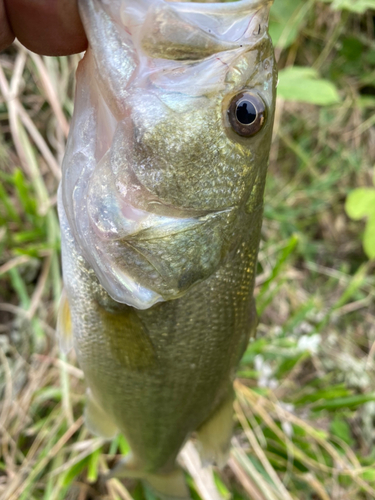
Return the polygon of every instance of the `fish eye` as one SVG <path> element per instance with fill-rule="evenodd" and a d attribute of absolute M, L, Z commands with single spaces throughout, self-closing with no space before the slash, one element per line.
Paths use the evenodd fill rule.
<path fill-rule="evenodd" d="M 243 92 L 238 94 L 232 98 L 228 111 L 229 122 L 236 133 L 242 136 L 249 137 L 253 136 L 261 130 L 266 120 L 266 107 L 262 99 L 257 94 L 249 92 Z"/>

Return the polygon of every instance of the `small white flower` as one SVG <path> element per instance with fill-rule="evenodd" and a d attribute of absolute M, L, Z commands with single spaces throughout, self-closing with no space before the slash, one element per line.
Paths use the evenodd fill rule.
<path fill-rule="evenodd" d="M 294 332 L 298 334 L 310 334 L 314 329 L 314 328 L 309 322 L 305 321 L 303 321 L 295 328 Z"/>
<path fill-rule="evenodd" d="M 309 335 L 304 335 L 299 338 L 297 346 L 300 351 L 309 351 L 313 354 L 317 354 L 319 349 L 319 346 L 321 342 L 321 335 L 319 334 L 313 334 L 315 335 L 307 336 Z"/>
<path fill-rule="evenodd" d="M 273 328 L 273 335 L 278 336 L 280 336 L 283 332 L 283 330 L 281 326 L 278 325 Z"/>
<path fill-rule="evenodd" d="M 281 424 L 282 429 L 284 433 L 288 438 L 292 438 L 293 436 L 293 427 L 291 423 L 287 421 L 283 421 Z"/>
<path fill-rule="evenodd" d="M 257 355 L 255 358 L 255 368 L 259 375 L 258 384 L 259 387 L 266 387 L 270 388 L 274 390 L 278 387 L 278 382 L 276 379 L 272 379 L 273 370 L 270 364 L 264 361 L 263 355 Z"/>

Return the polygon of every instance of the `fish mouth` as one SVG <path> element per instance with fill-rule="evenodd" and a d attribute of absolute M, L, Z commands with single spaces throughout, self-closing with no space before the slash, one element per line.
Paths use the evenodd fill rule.
<path fill-rule="evenodd" d="M 179 2 L 172 1 L 156 3 L 150 6 L 139 34 L 140 45 L 146 54 L 156 58 L 175 60 L 201 60 L 216 54 L 241 48 L 254 47 L 264 39 L 269 34 L 267 32 L 270 8 L 273 2 L 272 0 L 240 0 L 236 2 L 225 3 Z"/>

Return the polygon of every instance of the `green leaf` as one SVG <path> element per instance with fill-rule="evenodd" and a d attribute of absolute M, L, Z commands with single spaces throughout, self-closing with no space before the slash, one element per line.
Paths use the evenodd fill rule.
<path fill-rule="evenodd" d="M 62 485 L 65 486 L 69 486 L 73 481 L 82 471 L 86 466 L 90 459 L 90 457 L 85 457 L 80 461 L 69 468 L 64 475 L 62 481 Z"/>
<path fill-rule="evenodd" d="M 357 106 L 361 109 L 374 109 L 375 107 L 375 98 L 372 96 L 359 96 L 356 100 L 356 102 Z"/>
<path fill-rule="evenodd" d="M 293 252 L 296 248 L 299 241 L 297 235 L 292 235 L 283 249 L 278 260 L 273 269 L 271 275 L 264 283 L 261 290 L 258 295 L 257 305 L 258 309 L 258 314 L 261 314 L 268 303 L 267 299 L 262 304 L 262 300 L 268 290 L 279 274 L 288 258 Z"/>
<path fill-rule="evenodd" d="M 130 448 L 128 443 L 124 436 L 121 434 L 120 433 L 118 442 L 119 446 L 119 449 L 121 453 L 121 454 L 126 456 L 130 451 Z"/>
<path fill-rule="evenodd" d="M 311 356 L 309 352 L 302 352 L 304 353 L 300 353 L 296 356 L 291 359 L 284 359 L 280 364 L 278 369 L 275 374 L 276 378 L 280 380 L 281 380 L 286 377 L 287 374 L 290 373 L 293 368 L 299 363 L 301 363 L 305 360 L 310 358 Z"/>
<path fill-rule="evenodd" d="M 313 406 L 313 411 L 318 411 L 325 410 L 334 411 L 343 408 L 355 409 L 360 406 L 366 403 L 371 401 L 375 401 L 375 393 L 368 394 L 362 394 L 339 398 L 327 401 L 323 401 Z"/>
<path fill-rule="evenodd" d="M 330 387 L 318 390 L 312 393 L 306 394 L 295 400 L 293 402 L 294 405 L 298 406 L 316 403 L 318 401 L 322 400 L 327 401 L 351 396 L 349 390 L 345 387 L 343 383 L 338 385 L 331 385 Z"/>
<path fill-rule="evenodd" d="M 37 216 L 37 203 L 33 195 L 31 188 L 27 182 L 21 170 L 16 169 L 13 176 L 13 182 L 16 188 L 18 196 L 23 208 L 26 213 L 32 216 Z"/>
<path fill-rule="evenodd" d="M 23 309 L 27 309 L 30 305 L 30 299 L 28 293 L 27 288 L 17 268 L 12 268 L 7 272 L 9 273 L 13 289 L 16 291 L 20 304 Z"/>
<path fill-rule="evenodd" d="M 222 497 L 225 499 L 230 499 L 232 495 L 231 494 L 222 480 L 218 473 L 216 473 L 215 471 L 214 476 L 215 483 L 219 491 L 221 497 Z"/>
<path fill-rule="evenodd" d="M 371 468 L 363 472 L 362 477 L 365 481 L 372 482 L 374 482 L 375 480 L 375 468 Z"/>
<path fill-rule="evenodd" d="M 332 307 L 332 311 L 340 308 L 344 305 L 349 302 L 361 287 L 365 284 L 367 277 L 369 264 L 365 263 L 360 266 L 357 270 L 354 275 L 352 275 L 350 280 L 347 285 L 340 297 Z"/>
<path fill-rule="evenodd" d="M 349 217 L 354 220 L 359 220 L 364 217 L 369 216 L 375 213 L 375 189 L 369 188 L 358 188 L 351 192 L 348 196 L 346 202 L 346 211 Z"/>
<path fill-rule="evenodd" d="M 324 0 L 327 2 L 331 2 L 333 10 L 348 10 L 352 12 L 359 13 L 363 13 L 369 9 L 375 9 L 375 0 Z"/>
<path fill-rule="evenodd" d="M 34 241 L 45 237 L 45 232 L 43 228 L 35 228 L 29 231 L 21 231 L 12 235 L 12 239 L 15 245 L 16 244 L 21 244 L 29 242 L 34 242 Z"/>
<path fill-rule="evenodd" d="M 306 6 L 304 0 L 279 0 L 273 4 L 271 11 L 269 31 L 275 47 L 282 49 L 286 48 L 293 44 L 297 38 L 303 23 L 306 23 Z"/>
<path fill-rule="evenodd" d="M 11 199 L 8 195 L 5 189 L 1 183 L 0 185 L 0 202 L 1 202 L 0 206 L 2 205 L 5 213 L 2 215 L 4 215 L 9 219 L 15 221 L 20 222 L 20 218 L 16 211 L 14 207 Z"/>
<path fill-rule="evenodd" d="M 364 45 L 361 40 L 360 40 L 355 36 L 347 36 L 342 39 L 342 46 L 339 52 L 340 56 L 343 56 L 347 61 L 360 63 L 363 68 L 361 59 L 366 49 Z"/>
<path fill-rule="evenodd" d="M 370 259 L 374 259 L 375 257 L 375 209 L 374 212 L 369 219 L 366 225 L 366 227 L 363 239 L 363 243 L 364 249 L 367 255 Z"/>
<path fill-rule="evenodd" d="M 295 66 L 284 69 L 279 72 L 278 96 L 288 101 L 293 101 L 302 102 L 319 105 L 331 105 L 340 102 L 340 98 L 337 90 L 333 83 L 327 80 L 318 78 L 318 73 L 312 68 Z"/>
<path fill-rule="evenodd" d="M 353 441 L 349 424 L 344 420 L 343 419 L 336 416 L 332 422 L 331 421 L 330 429 L 331 433 L 335 436 L 342 440 L 347 444 L 350 446 L 353 446 Z"/>
<path fill-rule="evenodd" d="M 99 448 L 92 453 L 89 458 L 88 465 L 87 479 L 90 483 L 94 483 L 97 479 L 98 477 L 99 469 L 98 465 L 101 453 L 101 448 Z"/>

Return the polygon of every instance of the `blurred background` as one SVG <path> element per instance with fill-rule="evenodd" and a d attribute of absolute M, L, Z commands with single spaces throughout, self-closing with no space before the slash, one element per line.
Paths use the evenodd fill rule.
<path fill-rule="evenodd" d="M 215 480 L 223 499 L 280 500 L 375 499 L 375 387 L 374 383 L 375 325 L 375 176 L 375 0 L 275 0 L 270 27 L 280 71 L 276 120 L 265 199 L 265 211 L 256 292 L 260 321 L 257 340 L 250 344 L 240 366 L 236 383 L 236 429 L 231 458 L 223 472 L 215 471 Z M 36 56 L 16 43 L 0 56 L 0 500 L 124 499 L 153 500 L 153 494 L 138 483 L 100 482 L 100 476 L 113 462 L 116 455 L 128 452 L 128 445 L 122 435 L 109 444 L 89 434 L 82 421 L 85 385 L 73 352 L 66 358 L 60 354 L 55 337 L 56 313 L 61 291 L 60 242 L 56 205 L 56 192 L 60 177 L 60 167 L 73 108 L 74 72 L 80 56 L 53 58 Z M 206 497 L 189 473 L 187 478 L 194 500 Z"/>

